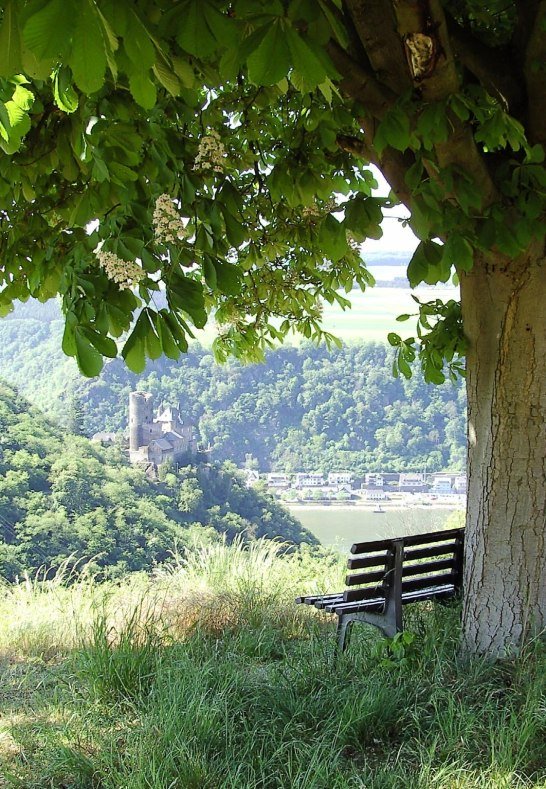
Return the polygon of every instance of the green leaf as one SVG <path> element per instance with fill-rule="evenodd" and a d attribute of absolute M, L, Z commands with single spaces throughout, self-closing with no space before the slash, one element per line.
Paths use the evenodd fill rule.
<path fill-rule="evenodd" d="M 380 154 L 388 145 L 402 152 L 409 147 L 411 134 L 409 117 L 405 111 L 398 106 L 394 106 L 386 115 L 379 125 L 374 138 L 374 146 Z"/>
<path fill-rule="evenodd" d="M 408 278 L 411 286 L 415 287 L 422 282 L 429 284 L 435 284 L 439 281 L 448 281 L 450 274 L 450 264 L 444 260 L 443 247 L 431 241 L 422 241 L 417 247 L 412 257 L 408 266 Z"/>
<path fill-rule="evenodd" d="M 452 233 L 448 238 L 444 246 L 444 254 L 446 261 L 450 266 L 454 266 L 458 270 L 462 270 L 467 272 L 471 270 L 473 265 L 473 249 L 470 243 L 461 235 Z"/>
<path fill-rule="evenodd" d="M 374 198 L 365 197 L 358 195 L 347 203 L 345 210 L 345 219 L 344 223 L 347 228 L 351 230 L 357 241 L 362 241 L 368 237 L 381 237 L 382 233 L 380 226 L 383 217 L 379 202 Z"/>
<path fill-rule="evenodd" d="M 204 8 L 206 4 L 201 0 L 190 0 L 183 5 L 183 10 L 180 14 L 180 25 L 176 40 L 183 50 L 191 55 L 201 58 L 207 58 L 217 47 L 217 43 L 216 38 L 210 28 L 204 13 Z"/>
<path fill-rule="evenodd" d="M 335 262 L 341 259 L 349 250 L 344 226 L 333 216 L 330 213 L 321 224 L 319 232 L 319 242 L 323 251 L 325 256 Z"/>
<path fill-rule="evenodd" d="M 22 67 L 21 56 L 21 36 L 17 18 L 17 11 L 13 0 L 8 0 L 5 6 L 2 22 L 0 29 L 0 77 L 11 77 L 20 72 Z"/>
<path fill-rule="evenodd" d="M 294 69 L 303 77 L 310 91 L 325 81 L 327 77 L 327 73 L 323 64 L 311 48 L 297 32 L 291 27 L 285 28 L 285 35 Z"/>
<path fill-rule="evenodd" d="M 151 80 L 147 72 L 138 72 L 131 75 L 129 79 L 129 85 L 131 93 L 136 102 L 145 109 L 151 109 L 155 106 L 157 98 L 157 93 L 155 85 Z"/>
<path fill-rule="evenodd" d="M 27 19 L 23 29 L 23 43 L 39 61 L 59 57 L 67 51 L 71 40 L 72 28 L 74 18 L 79 19 L 80 9 L 76 13 L 72 4 L 66 0 L 50 0 L 46 5 Z"/>
<path fill-rule="evenodd" d="M 155 65 L 153 67 L 153 73 L 162 86 L 174 97 L 178 96 L 180 94 L 181 86 L 179 78 L 169 65 L 163 58 L 159 58 Z"/>
<path fill-rule="evenodd" d="M 83 330 L 79 327 L 76 327 L 74 334 L 76 354 L 75 355 L 78 366 L 83 375 L 87 377 L 95 377 L 101 372 L 103 365 L 103 358 L 101 353 L 92 345 L 87 337 L 83 334 Z"/>
<path fill-rule="evenodd" d="M 111 358 L 115 358 L 117 355 L 117 347 L 115 342 L 110 338 L 89 327 L 82 327 L 81 332 L 98 351 L 102 355 Z"/>
<path fill-rule="evenodd" d="M 285 77 L 290 69 L 291 61 L 290 53 L 287 42 L 285 32 L 281 26 L 280 21 L 276 21 L 271 25 L 258 46 L 249 56 L 247 60 L 248 73 L 250 81 L 257 85 L 271 85 L 275 84 Z"/>
<path fill-rule="evenodd" d="M 122 350 L 122 356 L 130 370 L 136 373 L 140 373 L 144 371 L 146 365 L 145 346 L 145 338 L 146 332 L 145 325 L 146 317 L 141 313 L 131 333 L 127 339 Z"/>
<path fill-rule="evenodd" d="M 203 271 L 204 277 L 206 282 L 212 290 L 216 290 L 217 284 L 217 278 L 215 265 L 209 256 L 205 254 L 203 261 Z"/>
<path fill-rule="evenodd" d="M 179 315 L 175 315 L 164 309 L 160 311 L 160 312 L 166 325 L 167 325 L 178 348 L 185 353 L 188 349 L 188 343 L 186 337 L 186 331 L 191 336 L 193 336 L 189 330 L 189 328 L 182 320 Z"/>
<path fill-rule="evenodd" d="M 162 349 L 167 357 L 175 360 L 179 358 L 180 354 L 180 349 L 175 341 L 174 337 L 166 320 L 162 310 L 158 313 L 157 320 L 157 329 Z"/>
<path fill-rule="evenodd" d="M 71 53 L 68 62 L 72 70 L 76 85 L 85 93 L 94 93 L 104 85 L 107 62 L 104 40 L 100 20 L 92 5 L 86 0 L 79 5 Z"/>
<path fill-rule="evenodd" d="M 194 280 L 175 272 L 171 277 L 167 293 L 169 300 L 175 307 L 180 309 L 187 313 L 192 319 L 196 327 L 201 328 L 206 324 L 207 318 L 205 307 L 204 293 L 201 284 Z"/>
<path fill-rule="evenodd" d="M 157 326 L 157 313 L 147 307 L 143 312 L 147 319 L 145 341 L 145 349 L 149 358 L 153 360 L 160 358 L 162 351 L 162 345 Z"/>
<path fill-rule="evenodd" d="M 127 30 L 123 37 L 123 46 L 136 71 L 148 71 L 154 64 L 156 60 L 156 55 L 154 45 L 146 28 L 132 7 L 127 16 Z"/>
<path fill-rule="evenodd" d="M 214 266 L 216 270 L 217 282 L 218 288 L 223 294 L 235 296 L 240 294 L 242 289 L 242 273 L 238 267 L 229 263 L 218 260 L 214 260 Z"/>
<path fill-rule="evenodd" d="M 243 226 L 227 209 L 224 205 L 220 205 L 225 223 L 227 240 L 235 247 L 239 247 L 247 240 L 247 235 Z"/>
<path fill-rule="evenodd" d="M 69 114 L 75 112 L 78 107 L 78 97 L 72 85 L 72 75 L 68 67 L 62 66 L 55 71 L 54 76 L 54 95 L 57 106 L 64 112 Z"/>

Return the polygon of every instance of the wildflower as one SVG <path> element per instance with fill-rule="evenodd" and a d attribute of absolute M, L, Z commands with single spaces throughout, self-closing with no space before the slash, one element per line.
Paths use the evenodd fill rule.
<path fill-rule="evenodd" d="M 198 152 L 195 160 L 193 169 L 202 171 L 219 172 L 224 172 L 226 153 L 225 148 L 217 131 L 211 130 L 208 134 L 203 136 L 199 142 Z"/>
<path fill-rule="evenodd" d="M 153 215 L 153 222 L 156 239 L 161 243 L 170 243 L 175 242 L 185 235 L 186 231 L 183 222 L 171 197 L 167 194 L 162 194 L 157 198 Z"/>
<path fill-rule="evenodd" d="M 135 262 L 123 260 L 113 253 L 101 250 L 97 250 L 95 254 L 98 260 L 100 268 L 103 268 L 108 278 L 119 286 L 120 290 L 130 289 L 146 278 L 146 274 L 140 266 Z"/>

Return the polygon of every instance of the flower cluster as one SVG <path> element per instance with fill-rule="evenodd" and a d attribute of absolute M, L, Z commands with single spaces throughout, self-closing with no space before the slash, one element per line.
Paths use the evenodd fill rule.
<path fill-rule="evenodd" d="M 123 260 L 113 253 L 101 250 L 95 252 L 100 268 L 103 268 L 108 278 L 117 284 L 121 290 L 129 289 L 135 286 L 146 277 L 146 274 L 140 266 L 135 262 Z"/>
<path fill-rule="evenodd" d="M 224 172 L 226 153 L 225 148 L 217 131 L 211 129 L 208 134 L 202 137 L 199 143 L 198 152 L 194 164 L 194 170 L 217 172 Z"/>
<path fill-rule="evenodd" d="M 316 202 L 312 205 L 303 207 L 301 211 L 301 215 L 303 219 L 307 219 L 313 223 L 327 214 L 338 209 L 338 207 L 335 201 L 327 201 L 322 205 L 318 205 Z"/>
<path fill-rule="evenodd" d="M 167 194 L 162 194 L 157 198 L 153 215 L 153 222 L 156 240 L 162 243 L 169 243 L 176 242 L 186 234 L 186 232 L 183 222 L 171 197 Z"/>

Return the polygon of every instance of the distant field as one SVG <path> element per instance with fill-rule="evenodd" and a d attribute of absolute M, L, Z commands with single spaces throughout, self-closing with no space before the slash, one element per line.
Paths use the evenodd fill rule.
<path fill-rule="evenodd" d="M 415 314 L 417 306 L 413 300 L 409 289 L 382 287 L 372 287 L 364 293 L 358 290 L 343 295 L 351 301 L 352 306 L 344 311 L 337 305 L 324 304 L 324 315 L 323 324 L 324 328 L 345 342 L 362 340 L 386 342 L 387 334 L 392 330 L 410 337 L 414 332 L 415 321 L 410 320 L 405 323 L 397 322 L 397 316 L 403 314 Z M 458 297 L 458 290 L 453 287 L 418 289 L 414 293 L 424 301 L 439 298 L 446 300 Z M 196 339 L 205 346 L 209 346 L 217 335 L 212 323 L 204 330 L 196 332 Z M 295 336 L 289 336 L 288 343 L 297 344 L 302 338 Z"/>
<path fill-rule="evenodd" d="M 353 291 L 348 298 L 352 303 L 352 308 L 342 311 L 339 307 L 324 305 L 324 327 L 344 341 L 359 340 L 369 340 L 386 341 L 387 334 L 391 331 L 413 332 L 414 320 L 402 323 L 396 321 L 397 316 L 405 313 L 414 314 L 417 306 L 411 297 L 411 292 L 406 289 L 375 287 L 364 292 Z M 415 294 L 424 300 L 457 298 L 458 291 L 454 288 L 417 290 Z"/>

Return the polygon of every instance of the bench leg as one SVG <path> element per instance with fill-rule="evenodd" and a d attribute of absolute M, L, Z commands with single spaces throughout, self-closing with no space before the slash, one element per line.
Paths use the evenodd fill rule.
<path fill-rule="evenodd" d="M 343 653 L 348 645 L 351 629 L 354 621 L 352 618 L 341 615 L 338 619 L 337 632 L 337 648 L 336 653 Z"/>

